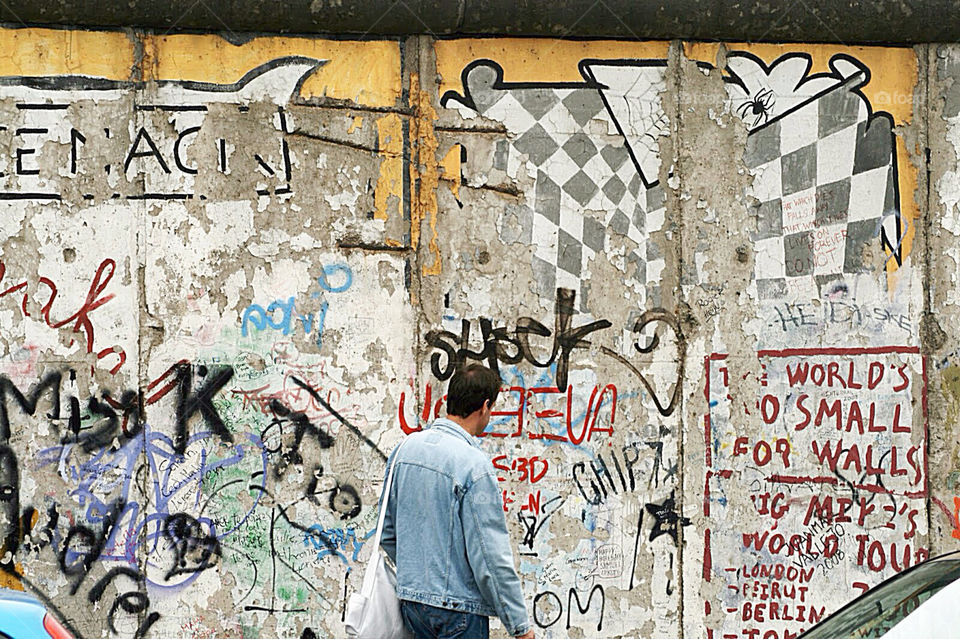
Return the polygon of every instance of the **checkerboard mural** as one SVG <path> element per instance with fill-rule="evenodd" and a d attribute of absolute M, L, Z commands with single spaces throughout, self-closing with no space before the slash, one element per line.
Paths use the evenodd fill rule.
<path fill-rule="evenodd" d="M 613 233 L 630 239 L 625 282 L 638 284 L 648 306 L 659 305 L 663 257 L 647 236 L 662 227 L 666 205 L 660 181 L 659 137 L 668 133 L 668 119 L 660 100 L 666 69 L 665 60 L 582 60 L 582 83 L 512 83 L 504 81 L 502 68 L 490 60 L 478 60 L 463 70 L 464 95 L 447 92 L 442 106 L 459 109 L 468 117 L 475 113 L 503 123 L 509 134 L 500 144 L 493 163 L 508 175 L 527 174 L 534 178 L 524 194 L 525 205 L 515 210 L 535 247 L 534 270 L 541 294 L 551 297 L 558 286 L 577 290 L 582 312 L 589 308 L 589 260 L 607 249 Z M 756 203 L 749 212 L 756 257 L 754 276 L 756 292 L 761 299 L 782 297 L 792 290 L 815 294 L 824 284 L 868 273 L 879 281 L 876 257 L 901 261 L 900 242 L 902 235 L 892 119 L 884 113 L 875 114 L 859 90 L 869 79 L 869 70 L 855 59 L 841 54 L 830 60 L 831 73 L 810 74 L 810 56 L 791 52 L 768 66 L 749 53 L 728 53 L 728 109 L 738 114 L 749 128 L 744 161 L 754 177 L 753 193 Z M 708 248 L 706 235 L 691 264 L 702 264 Z M 682 283 L 698 283 L 698 273 L 683 274 Z"/>
<path fill-rule="evenodd" d="M 502 69 L 491 61 L 479 61 L 464 70 L 465 95 L 444 95 L 443 106 L 463 106 L 507 126 L 509 141 L 495 159 L 495 166 L 512 176 L 528 172 L 536 178 L 525 196 L 530 209 L 518 213 L 531 216 L 531 240 L 535 247 L 534 270 L 542 295 L 553 296 L 557 286 L 577 290 L 581 311 L 588 311 L 588 263 L 598 253 L 606 252 L 610 232 L 629 237 L 631 250 L 625 257 L 626 283 L 638 283 L 644 295 L 656 299 L 663 259 L 646 240 L 648 233 L 662 226 L 665 196 L 657 183 L 660 157 L 656 156 L 656 126 L 664 126 L 659 98 L 665 68 L 662 62 L 616 61 L 635 81 L 635 95 L 627 96 L 634 102 L 645 102 L 637 112 L 643 120 L 616 122 L 609 101 L 624 100 L 623 92 L 613 89 L 605 96 L 593 75 L 607 73 L 606 61 L 585 62 L 580 66 L 586 79 L 579 83 L 545 84 L 509 84 L 502 81 Z M 636 139 L 646 134 L 646 147 L 635 154 L 622 131 L 631 131 Z"/>
<path fill-rule="evenodd" d="M 733 99 L 741 98 L 737 109 L 750 127 L 744 161 L 754 176 L 753 195 L 758 201 L 752 212 L 758 217 L 754 235 L 756 291 L 761 298 L 779 298 L 794 288 L 813 295 L 824 285 L 878 270 L 869 261 L 874 254 L 901 263 L 900 241 L 902 234 L 897 183 L 897 170 L 892 119 L 885 114 L 872 114 L 868 102 L 857 90 L 869 80 L 869 71 L 849 56 L 836 56 L 831 63 L 832 73 L 813 78 L 814 86 L 805 86 L 801 76 L 789 95 L 772 89 L 777 75 L 776 64 L 768 68 L 751 55 L 735 54 L 729 64 L 746 76 L 753 70 L 754 78 L 744 81 L 734 72 L 731 83 Z M 794 55 L 782 62 L 791 64 L 793 76 L 808 59 Z"/>

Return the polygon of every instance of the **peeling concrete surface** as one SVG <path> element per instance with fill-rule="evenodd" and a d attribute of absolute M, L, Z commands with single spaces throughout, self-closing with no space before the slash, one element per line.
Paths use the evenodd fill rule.
<path fill-rule="evenodd" d="M 336 41 L 261 37 L 236 45 L 214 37 L 76 33 L 76 53 L 57 31 L 29 30 L 0 38 L 50 47 L 47 65 L 0 66 L 0 389 L 0 584 L 41 595 L 79 637 L 140 636 L 343 637 L 342 610 L 368 555 L 386 455 L 397 442 L 441 413 L 446 381 L 458 365 L 476 360 L 498 368 L 504 383 L 498 413 L 482 443 L 498 473 L 517 563 L 538 635 L 549 637 L 789 637 L 890 575 L 957 544 L 958 454 L 950 426 L 960 412 L 960 347 L 954 334 L 960 203 L 956 46 L 889 48 L 504 39 Z"/>

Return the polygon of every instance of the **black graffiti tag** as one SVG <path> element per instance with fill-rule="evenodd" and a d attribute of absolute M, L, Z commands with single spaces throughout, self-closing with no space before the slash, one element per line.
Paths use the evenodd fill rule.
<path fill-rule="evenodd" d="M 18 462 L 13 450 L 6 446 L 0 445 L 0 563 L 9 552 L 11 556 L 16 553 L 21 538 L 20 523 L 19 478 Z"/>
<path fill-rule="evenodd" d="M 135 588 L 119 595 L 115 598 L 107 615 L 108 626 L 114 634 L 119 634 L 116 624 L 116 615 L 120 609 L 131 615 L 139 615 L 149 609 L 150 601 L 145 591 L 145 582 L 141 573 L 132 567 L 122 566 L 111 569 L 103 578 L 98 581 L 88 594 L 88 600 L 93 604 L 97 603 L 102 598 L 107 586 L 120 577 L 126 577 L 134 582 Z M 160 614 L 155 611 L 149 614 L 138 627 L 134 635 L 135 638 L 143 637 L 154 623 L 160 618 Z"/>
<path fill-rule="evenodd" d="M 660 399 L 654 386 L 639 369 L 634 366 L 628 359 L 606 346 L 601 347 L 601 352 L 612 357 L 624 365 L 636 375 L 653 400 L 659 412 L 664 416 L 669 416 L 676 410 L 681 394 L 685 363 L 687 342 L 677 318 L 674 314 L 664 308 L 656 308 L 644 312 L 637 320 L 633 328 L 634 333 L 640 334 L 648 325 L 662 323 L 667 325 L 675 334 L 677 347 L 677 372 L 671 396 L 668 403 L 664 404 Z M 635 342 L 634 347 L 637 352 L 643 354 L 650 354 L 660 346 L 660 336 L 656 331 L 650 342 L 645 347 Z"/>
<path fill-rule="evenodd" d="M 221 556 L 221 544 L 215 535 L 204 532 L 199 522 L 189 514 L 183 513 L 177 513 L 168 517 L 165 522 L 163 533 L 172 545 L 174 554 L 174 564 L 166 573 L 164 579 L 168 580 L 177 575 L 194 573 L 199 572 L 215 564 L 217 559 Z"/>
<path fill-rule="evenodd" d="M 233 438 L 213 404 L 212 399 L 232 378 L 234 374 L 233 368 L 228 366 L 216 367 L 211 371 L 205 366 L 196 367 L 198 376 L 204 378 L 204 382 L 195 393 L 191 392 L 193 380 L 193 367 L 186 363 L 176 365 L 177 381 L 179 388 L 179 397 L 176 407 L 176 424 L 175 451 L 179 454 L 185 453 L 189 435 L 188 424 L 192 417 L 198 413 L 203 417 L 207 426 L 218 436 L 225 441 L 232 443 Z"/>
<path fill-rule="evenodd" d="M 535 623 L 542 628 L 548 628 L 555 624 L 561 619 L 564 606 L 558 595 L 551 591 L 545 591 L 537 594 L 533 601 L 533 614 Z M 602 630 L 602 626 L 605 607 L 605 593 L 602 585 L 598 584 L 592 587 L 587 596 L 586 605 L 581 602 L 580 596 L 575 588 L 569 588 L 567 602 L 566 629 L 571 630 L 571 614 L 574 603 L 582 616 L 589 612 L 595 593 L 599 593 L 600 610 L 597 631 Z"/>
<path fill-rule="evenodd" d="M 63 543 L 58 556 L 59 565 L 62 572 L 71 578 L 70 594 L 74 595 L 91 569 L 93 564 L 100 556 L 113 530 L 124 511 L 126 504 L 121 498 L 111 503 L 103 517 L 101 531 L 96 531 L 88 526 L 76 525 L 71 527 Z"/>
<path fill-rule="evenodd" d="M 199 413 L 207 427 L 222 440 L 233 443 L 233 438 L 213 404 L 213 399 L 233 377 L 234 371 L 231 366 L 221 366 L 210 369 L 203 365 L 196 366 L 196 375 L 202 379 L 202 384 L 194 391 L 194 366 L 182 359 L 147 386 L 147 391 L 154 391 L 144 403 L 153 404 L 173 390 L 176 398 L 175 453 L 184 454 L 189 437 L 189 423 Z M 87 453 L 111 444 L 117 437 L 121 440 L 133 438 L 143 429 L 143 411 L 140 393 L 135 390 L 124 390 L 116 400 L 109 391 L 103 390 L 100 399 L 92 396 L 85 401 L 90 418 L 82 416 L 80 399 L 73 396 L 67 397 L 66 403 L 69 409 L 66 428 L 61 431 L 61 444 L 76 443 Z M 63 373 L 52 372 L 45 375 L 24 394 L 7 376 L 0 376 L 0 444 L 8 442 L 11 436 L 10 405 L 18 406 L 22 415 L 35 416 L 42 397 L 46 397 L 50 409 L 45 415 L 55 426 L 61 421 L 61 397 L 63 390 Z M 95 419 L 95 425 L 90 428 L 83 427 L 83 421 L 91 418 Z M 74 372 L 70 370 L 70 379 L 75 378 Z"/>
<path fill-rule="evenodd" d="M 499 372 L 498 363 L 515 364 L 525 361 L 539 368 L 548 368 L 556 362 L 556 385 L 562 392 L 566 392 L 570 354 L 575 349 L 587 348 L 592 344 L 585 339 L 589 334 L 613 326 L 608 320 L 599 320 L 575 328 L 571 326 L 575 307 L 576 292 L 570 289 L 558 288 L 555 307 L 555 327 L 552 331 L 535 319 L 528 317 L 519 317 L 512 335 L 506 327 L 494 327 L 490 318 L 480 318 L 479 323 L 483 345 L 481 351 L 474 351 L 469 348 L 471 328 L 470 320 L 462 320 L 460 336 L 449 331 L 431 330 L 425 336 L 427 344 L 443 352 L 446 356 L 446 365 L 441 365 L 442 353 L 434 353 L 431 357 L 431 371 L 438 380 L 443 381 L 450 378 L 454 372 L 470 361 L 485 361 L 492 370 Z M 546 338 L 553 337 L 552 349 L 547 360 L 538 359 L 530 345 L 530 335 Z"/>
<path fill-rule="evenodd" d="M 11 436 L 8 408 L 8 398 L 12 398 L 24 414 L 31 415 L 35 413 L 39 399 L 43 393 L 49 393 L 52 406 L 50 415 L 51 419 L 58 419 L 60 414 L 60 387 L 62 375 L 58 372 L 48 374 L 30 389 L 26 397 L 7 376 L 0 376 L 0 442 L 8 442 Z"/>

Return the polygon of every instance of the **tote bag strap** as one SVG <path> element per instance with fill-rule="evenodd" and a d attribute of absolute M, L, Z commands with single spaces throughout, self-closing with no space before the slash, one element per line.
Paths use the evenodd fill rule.
<path fill-rule="evenodd" d="M 397 445 L 397 452 L 394 456 L 393 463 L 388 474 L 384 490 L 384 494 L 383 503 L 381 504 L 376 532 L 374 539 L 374 547 L 379 548 L 388 503 L 394 474 L 395 473 L 399 452 L 403 445 L 407 441 L 406 439 Z"/>
<path fill-rule="evenodd" d="M 376 571 L 376 567 L 380 558 L 380 542 L 392 485 L 393 478 L 396 468 L 398 455 L 400 449 L 407 440 L 406 439 L 397 446 L 396 452 L 393 457 L 393 463 L 388 474 L 383 495 L 383 502 L 380 506 L 380 509 L 376 531 L 373 542 L 373 551 L 366 567 L 362 588 L 362 592 L 367 596 L 372 590 Z"/>

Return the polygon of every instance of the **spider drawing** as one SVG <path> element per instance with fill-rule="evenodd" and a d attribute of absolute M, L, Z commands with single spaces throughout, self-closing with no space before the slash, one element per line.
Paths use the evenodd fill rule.
<path fill-rule="evenodd" d="M 766 89 L 759 92 L 751 98 L 746 100 L 737 108 L 737 112 L 740 117 L 752 127 L 755 127 L 766 122 L 769 118 L 775 99 L 772 89 Z M 748 121 L 752 117 L 752 122 Z"/>

